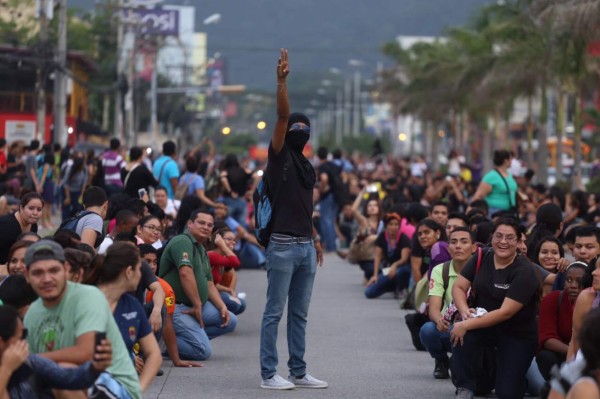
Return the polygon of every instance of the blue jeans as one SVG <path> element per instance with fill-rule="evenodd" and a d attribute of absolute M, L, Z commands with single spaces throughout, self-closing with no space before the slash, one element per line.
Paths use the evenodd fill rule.
<path fill-rule="evenodd" d="M 335 222 L 338 212 L 338 207 L 335 201 L 333 194 L 329 193 L 319 201 L 320 213 L 320 217 L 319 221 L 320 227 L 320 231 L 325 251 L 336 251 L 336 241 Z"/>
<path fill-rule="evenodd" d="M 363 272 L 364 274 L 365 279 L 369 280 L 373 275 L 374 273 L 374 264 L 373 260 L 368 260 L 370 261 L 360 261 L 358 262 L 359 266 Z"/>
<path fill-rule="evenodd" d="M 243 241 L 237 255 L 243 268 L 254 269 L 263 267 L 266 261 L 266 257 L 262 249 L 254 244 L 247 241 Z"/>
<path fill-rule="evenodd" d="M 247 203 L 245 199 L 241 198 L 223 197 L 222 200 L 227 205 L 229 214 L 232 217 L 240 224 L 245 227 L 247 226 Z"/>
<path fill-rule="evenodd" d="M 434 359 L 443 359 L 447 358 L 447 353 L 451 352 L 450 333 L 448 332 L 441 332 L 437 329 L 436 324 L 430 321 L 422 325 L 419 335 L 421 342 L 423 345 Z"/>
<path fill-rule="evenodd" d="M 239 298 L 232 299 L 230 294 L 224 292 L 220 292 L 221 298 L 227 307 L 227 309 L 235 315 L 238 315 L 244 312 L 246 308 L 246 303 L 245 299 Z"/>
<path fill-rule="evenodd" d="M 468 331 L 464 337 L 464 344 L 453 346 L 453 369 L 455 373 L 457 387 L 464 388 L 474 391 L 475 385 L 476 367 L 483 346 L 496 346 L 496 369 L 495 394 L 500 399 L 522 399 L 525 393 L 525 378 L 537 349 L 537 339 L 529 339 L 512 336 L 499 332 L 497 328 L 491 328 Z"/>
<path fill-rule="evenodd" d="M 209 340 L 234 331 L 237 324 L 237 319 L 235 315 L 230 312 L 230 321 L 228 325 L 224 327 L 220 327 L 222 320 L 218 309 L 212 303 L 207 301 L 202 308 L 202 318 L 205 326 L 204 330 L 193 316 L 182 312 L 193 308 L 182 304 L 177 304 L 173 316 L 173 325 L 177 341 L 179 354 L 182 359 L 199 361 L 208 359 L 212 353 L 212 349 Z"/>
<path fill-rule="evenodd" d="M 302 244 L 297 243 L 281 244 L 271 241 L 267 248 L 267 275 L 268 283 L 266 304 L 261 326 L 260 351 L 261 374 L 263 379 L 270 378 L 277 373 L 278 356 L 276 344 L 277 340 L 278 327 L 288 298 L 287 334 L 289 358 L 288 367 L 292 376 L 300 376 L 306 374 L 306 364 L 303 358 L 305 351 L 305 336 L 308 312 L 316 270 L 316 252 L 312 243 Z"/>
<path fill-rule="evenodd" d="M 397 268 L 397 271 L 393 278 L 379 274 L 377 283 L 368 286 L 365 290 L 365 296 L 370 299 L 376 298 L 387 292 L 394 292 L 396 289 L 401 290 L 408 288 L 410 279 L 411 272 L 410 265 L 404 265 Z"/>

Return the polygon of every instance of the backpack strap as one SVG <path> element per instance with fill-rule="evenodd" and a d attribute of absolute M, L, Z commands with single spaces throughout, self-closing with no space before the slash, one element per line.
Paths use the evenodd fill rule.
<path fill-rule="evenodd" d="M 161 168 L 159 174 L 158 183 L 160 186 L 160 184 L 164 170 L 167 164 L 172 161 L 174 162 L 170 157 L 168 160 L 164 162 Z"/>
<path fill-rule="evenodd" d="M 512 199 L 509 186 L 506 179 L 499 170 L 495 168 L 494 170 L 495 170 L 502 179 L 505 185 L 509 202 L 509 206 L 512 208 L 516 207 L 515 206 Z"/>
<path fill-rule="evenodd" d="M 449 286 L 449 273 L 450 269 L 451 261 L 445 261 L 443 265 L 442 273 L 444 292 L 443 290 L 442 300 L 444 300 L 446 292 Z"/>

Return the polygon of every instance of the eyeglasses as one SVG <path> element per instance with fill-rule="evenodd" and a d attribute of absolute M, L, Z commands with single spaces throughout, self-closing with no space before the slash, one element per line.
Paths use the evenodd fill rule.
<path fill-rule="evenodd" d="M 161 231 L 161 227 L 159 227 L 152 225 L 143 225 L 142 227 L 146 228 L 153 232 L 160 231 Z"/>
<path fill-rule="evenodd" d="M 295 123 L 290 126 L 289 131 L 298 130 L 302 131 L 306 133 L 310 133 L 310 126 L 304 125 L 306 124 Z"/>
<path fill-rule="evenodd" d="M 223 239 L 230 242 L 237 243 L 237 239 L 232 237 L 224 237 Z"/>
<path fill-rule="evenodd" d="M 516 243 L 518 241 L 518 237 L 514 235 L 504 235 L 499 233 L 495 233 L 493 236 L 493 240 L 497 242 L 502 242 L 500 241 L 505 240 L 507 243 L 512 244 Z"/>

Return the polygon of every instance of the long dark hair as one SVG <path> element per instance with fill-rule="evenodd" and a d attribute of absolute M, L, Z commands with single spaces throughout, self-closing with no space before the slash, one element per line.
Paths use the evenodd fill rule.
<path fill-rule="evenodd" d="M 539 255 L 542 245 L 547 242 L 552 242 L 556 244 L 558 246 L 559 250 L 560 257 L 563 258 L 564 256 L 564 249 L 562 245 L 558 239 L 553 236 L 549 235 L 540 239 L 536 247 L 534 252 L 534 256 L 530 259 L 535 263 L 539 265 L 540 264 L 539 259 Z"/>
<path fill-rule="evenodd" d="M 85 166 L 85 156 L 81 153 L 75 153 L 73 157 L 73 163 L 71 167 L 71 171 L 70 174 L 68 181 L 70 184 L 74 176 L 83 171 L 83 170 Z"/>
<path fill-rule="evenodd" d="M 6 341 L 13 336 L 16 330 L 19 317 L 17 310 L 10 306 L 0 306 L 0 326 L 3 326 L 0 329 L 0 337 L 5 341 Z"/>
<path fill-rule="evenodd" d="M 597 344 L 600 338 L 600 309 L 598 308 L 592 310 L 585 316 L 583 324 L 579 333 L 579 339 L 581 350 L 585 358 L 586 364 L 582 374 L 587 375 L 591 375 L 600 368 L 600 346 Z"/>
<path fill-rule="evenodd" d="M 136 268 L 140 258 L 139 248 L 134 243 L 123 241 L 115 241 L 108 249 L 105 255 L 97 255 L 94 257 L 89 275 L 85 279 L 84 284 L 96 285 L 104 283 L 110 283 L 116 281 L 122 272 L 130 266 Z"/>

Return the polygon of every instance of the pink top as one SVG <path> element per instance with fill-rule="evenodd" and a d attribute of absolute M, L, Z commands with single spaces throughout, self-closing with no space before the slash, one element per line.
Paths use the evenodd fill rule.
<path fill-rule="evenodd" d="M 415 226 L 414 226 L 409 223 L 408 222 L 406 218 L 402 218 L 400 226 L 400 233 L 404 234 L 410 238 L 411 240 L 416 230 Z"/>

